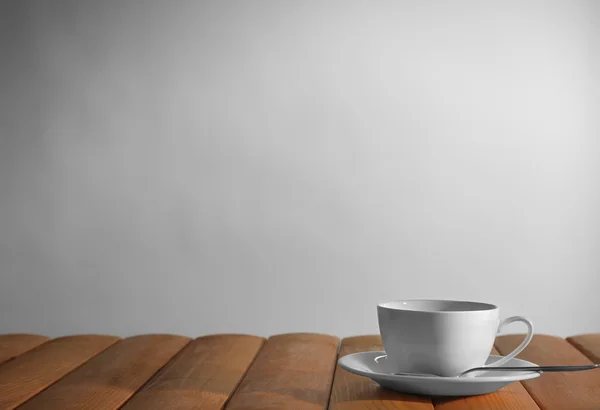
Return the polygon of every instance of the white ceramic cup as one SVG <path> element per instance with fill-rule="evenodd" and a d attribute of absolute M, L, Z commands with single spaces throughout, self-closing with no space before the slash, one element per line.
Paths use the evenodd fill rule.
<path fill-rule="evenodd" d="M 379 304 L 377 307 L 380 332 L 390 367 L 399 373 L 426 373 L 449 377 L 456 376 L 471 368 L 484 366 L 491 352 L 497 334 L 503 326 L 516 321 L 521 321 L 527 325 L 529 331 L 523 342 L 509 354 L 488 366 L 501 366 L 520 353 L 529 343 L 533 336 L 533 325 L 527 318 L 515 316 L 500 320 L 498 307 L 492 304 L 466 301 L 440 300 L 398 300 Z"/>

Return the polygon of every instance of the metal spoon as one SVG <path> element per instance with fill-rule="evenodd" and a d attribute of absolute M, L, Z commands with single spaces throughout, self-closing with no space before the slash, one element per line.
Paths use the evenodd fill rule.
<path fill-rule="evenodd" d="M 496 367 L 492 366 L 486 367 L 478 367 L 469 369 L 455 377 L 460 377 L 468 373 L 476 371 L 526 371 L 549 372 L 566 372 L 590 370 L 600 368 L 600 364 L 593 364 L 591 365 L 563 366 L 515 366 L 511 367 L 509 366 L 500 366 Z M 427 376 L 442 377 L 434 374 L 418 373 L 392 373 L 398 375 Z"/>
<path fill-rule="evenodd" d="M 468 373 L 475 371 L 527 371 L 550 372 L 564 372 L 579 371 L 590 370 L 600 368 L 600 364 L 593 364 L 591 365 L 586 365 L 564 366 L 556 365 L 558 366 L 530 366 L 520 367 L 516 366 L 512 367 L 506 366 L 500 366 L 496 367 L 492 366 L 488 367 L 479 367 L 473 368 L 461 373 L 461 376 Z"/>

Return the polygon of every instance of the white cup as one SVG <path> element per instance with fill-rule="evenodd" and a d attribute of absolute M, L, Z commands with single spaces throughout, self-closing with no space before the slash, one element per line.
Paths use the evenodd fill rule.
<path fill-rule="evenodd" d="M 503 326 L 516 321 L 521 321 L 527 325 L 529 331 L 523 342 L 509 354 L 488 366 L 501 366 L 519 354 L 529 343 L 533 336 L 533 325 L 528 319 L 520 316 L 513 316 L 500 321 L 498 307 L 492 304 L 466 301 L 440 300 L 402 300 L 382 303 L 377 306 L 379 326 L 382 339 L 390 368 L 399 373 L 426 373 L 449 377 L 456 376 L 471 368 L 484 366 L 491 352 L 497 334 Z"/>

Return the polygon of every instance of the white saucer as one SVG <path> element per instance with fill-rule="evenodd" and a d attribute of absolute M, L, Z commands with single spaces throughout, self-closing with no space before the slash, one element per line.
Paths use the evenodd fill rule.
<path fill-rule="evenodd" d="M 347 355 L 339 359 L 338 364 L 345 370 L 352 373 L 370 378 L 382 387 L 404 393 L 434 396 L 469 396 L 490 393 L 516 381 L 531 379 L 539 377 L 541 372 L 533 371 L 522 372 L 514 371 L 492 371 L 480 373 L 472 377 L 454 377 L 420 376 L 405 374 L 395 375 L 389 368 L 389 363 L 384 359 L 377 362 L 374 359 L 386 354 L 382 351 L 371 351 Z M 530 362 L 519 359 L 512 359 L 504 366 L 538 366 Z M 491 355 L 486 362 L 486 366 L 502 358 L 502 356 Z"/>

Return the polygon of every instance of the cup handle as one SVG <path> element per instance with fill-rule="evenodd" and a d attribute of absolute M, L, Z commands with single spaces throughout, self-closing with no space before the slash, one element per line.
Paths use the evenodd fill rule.
<path fill-rule="evenodd" d="M 511 352 L 499 360 L 484 367 L 495 367 L 503 365 L 515 357 L 524 350 L 531 341 L 533 337 L 534 330 L 532 322 L 528 319 L 522 316 L 513 316 L 505 319 L 500 322 L 497 334 L 505 326 L 514 322 L 521 322 L 525 323 L 528 329 L 527 334 L 525 338 L 520 345 Z"/>

